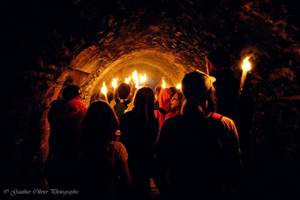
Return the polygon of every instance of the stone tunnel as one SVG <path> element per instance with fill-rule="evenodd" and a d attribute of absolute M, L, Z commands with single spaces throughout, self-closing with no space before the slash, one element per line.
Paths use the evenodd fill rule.
<path fill-rule="evenodd" d="M 71 82 L 81 87 L 83 101 L 88 105 L 93 95 L 98 93 L 103 82 L 109 83 L 114 76 L 121 79 L 127 76 L 134 70 L 147 74 L 149 78 L 148 84 L 153 88 L 164 78 L 170 86 L 180 82 L 185 73 L 197 69 L 217 77 L 219 94 L 221 112 L 235 118 L 239 123 L 240 128 L 248 140 L 244 144 L 247 159 L 260 159 L 259 152 L 262 148 L 268 161 L 266 166 L 270 167 L 270 163 L 288 161 L 283 165 L 277 166 L 277 170 L 288 170 L 291 174 L 283 174 L 284 180 L 294 177 L 292 182 L 299 184 L 300 176 L 297 172 L 297 159 L 300 154 L 299 126 L 300 112 L 298 107 L 300 90 L 299 81 L 300 68 L 299 17 L 296 4 L 291 2 L 251 1 L 237 1 L 217 0 L 201 2 L 189 0 L 177 1 L 160 0 L 142 1 L 116 0 L 112 1 L 86 0 L 69 0 L 62 2 L 49 1 L 41 2 L 37 1 L 23 2 L 17 8 L 11 3 L 5 4 L 5 10 L 12 12 L 2 14 L 1 18 L 5 19 L 2 44 L 6 50 L 2 55 L 3 74 L 10 74 L 9 84 L 2 78 L 5 97 L 3 101 L 5 117 L 4 123 L 10 131 L 4 136 L 7 141 L 3 146 L 9 148 L 13 158 L 6 166 L 14 174 L 12 180 L 20 181 L 17 172 L 24 168 L 28 159 L 41 154 L 42 160 L 47 158 L 49 130 L 47 119 L 47 111 L 51 102 L 59 97 L 63 87 Z M 245 96 L 238 96 L 238 89 L 242 72 L 240 66 L 242 59 L 251 54 L 252 69 L 245 84 Z M 242 106 L 243 110 L 234 110 L 236 105 Z"/>

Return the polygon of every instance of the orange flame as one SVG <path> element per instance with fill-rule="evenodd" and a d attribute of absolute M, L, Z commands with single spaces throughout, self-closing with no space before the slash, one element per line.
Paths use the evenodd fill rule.
<path fill-rule="evenodd" d="M 166 87 L 166 83 L 164 79 L 162 79 L 162 89 L 165 89 Z"/>
<path fill-rule="evenodd" d="M 107 88 L 105 82 L 103 82 L 101 89 L 101 93 L 105 95 L 106 97 L 107 93 Z"/>
<path fill-rule="evenodd" d="M 250 58 L 250 56 L 248 56 L 243 60 L 242 65 L 242 67 L 241 67 L 243 71 L 247 72 L 250 71 L 252 66 L 249 60 Z"/>
<path fill-rule="evenodd" d="M 112 81 L 112 86 L 115 90 L 117 88 L 118 82 L 118 78 L 113 78 Z"/>

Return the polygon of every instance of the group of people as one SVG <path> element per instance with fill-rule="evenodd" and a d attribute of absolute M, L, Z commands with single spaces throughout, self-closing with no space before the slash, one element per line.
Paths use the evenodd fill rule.
<path fill-rule="evenodd" d="M 82 197 L 98 197 L 102 199 L 198 199 L 207 196 L 211 199 L 223 197 L 236 198 L 239 193 L 239 181 L 242 164 L 240 158 L 239 138 L 235 124 L 230 118 L 220 115 L 213 110 L 214 99 L 213 95 L 214 91 L 213 82 L 210 76 L 199 71 L 193 71 L 185 75 L 182 81 L 182 93 L 174 87 L 164 89 L 156 88 L 155 92 L 149 87 L 142 87 L 136 91 L 132 101 L 129 100 L 130 87 L 125 84 L 121 84 L 118 89 L 118 96 L 110 103 L 103 100 L 94 100 L 87 109 L 80 99 L 80 91 L 78 86 L 72 85 L 67 86 L 63 92 L 63 99 L 54 101 L 49 111 L 48 118 L 50 124 L 49 155 L 46 165 L 46 177 L 50 187 L 73 188 L 78 188 Z"/>

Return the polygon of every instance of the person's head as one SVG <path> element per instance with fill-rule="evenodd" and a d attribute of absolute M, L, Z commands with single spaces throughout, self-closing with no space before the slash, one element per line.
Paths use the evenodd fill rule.
<path fill-rule="evenodd" d="M 108 103 L 109 103 L 113 100 L 114 96 L 113 92 L 109 91 L 107 93 L 107 99 Z"/>
<path fill-rule="evenodd" d="M 182 104 L 183 98 L 183 94 L 181 92 L 177 91 L 172 97 L 170 103 L 171 111 L 175 111 L 180 110 Z"/>
<path fill-rule="evenodd" d="M 202 72 L 198 71 L 192 71 L 194 72 L 187 73 L 184 77 L 182 81 L 182 90 L 187 102 L 193 102 L 203 107 L 204 108 L 208 99 L 209 102 L 212 95 L 211 94 L 214 90 L 213 83 L 215 80 L 215 78 L 208 75 Z"/>
<path fill-rule="evenodd" d="M 135 109 L 139 112 L 141 112 L 147 115 L 153 113 L 154 109 L 154 94 L 151 88 L 149 87 L 142 87 L 136 92 L 134 100 L 134 105 Z"/>
<path fill-rule="evenodd" d="M 85 116 L 83 120 L 82 129 L 83 129 L 84 137 L 89 140 L 99 140 L 99 142 L 109 139 L 113 138 L 118 127 L 119 123 L 115 113 L 112 108 L 111 108 L 107 102 L 100 100 L 101 101 L 96 101 L 92 103 L 89 107 Z"/>
<path fill-rule="evenodd" d="M 174 97 L 172 96 L 178 92 L 176 91 L 178 91 L 176 87 L 172 86 L 170 87 L 169 88 L 169 89 L 171 97 Z"/>
<path fill-rule="evenodd" d="M 119 98 L 121 99 L 125 99 L 129 96 L 130 92 L 130 87 L 129 85 L 125 83 L 121 83 L 118 88 L 117 90 Z"/>
<path fill-rule="evenodd" d="M 161 89 L 160 93 L 158 97 L 158 101 L 159 107 L 163 109 L 167 112 L 171 111 L 170 110 L 170 105 L 171 95 L 172 97 L 171 89 L 169 88 L 164 88 L 166 89 Z"/>
<path fill-rule="evenodd" d="M 162 88 L 159 84 L 158 86 L 155 87 L 155 95 L 159 95 L 160 92 Z"/>
<path fill-rule="evenodd" d="M 68 101 L 69 100 L 73 99 L 80 96 L 80 90 L 79 86 L 75 85 L 71 84 L 73 85 L 67 85 L 63 90 L 63 94 L 62 92 L 63 99 Z"/>

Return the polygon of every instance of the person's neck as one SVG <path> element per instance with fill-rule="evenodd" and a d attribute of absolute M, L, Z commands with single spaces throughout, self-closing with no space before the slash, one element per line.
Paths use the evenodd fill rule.
<path fill-rule="evenodd" d="M 186 101 L 186 102 L 183 109 L 183 114 L 188 115 L 200 115 L 205 116 L 203 117 L 209 116 L 210 112 L 206 109 L 205 103 L 204 105 L 202 105 L 198 102 L 190 101 Z"/>

